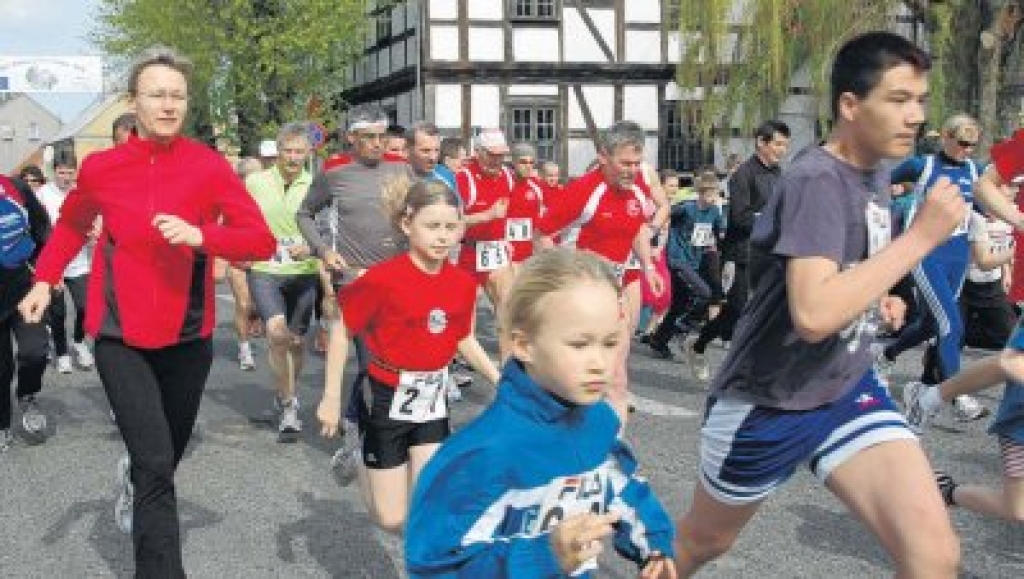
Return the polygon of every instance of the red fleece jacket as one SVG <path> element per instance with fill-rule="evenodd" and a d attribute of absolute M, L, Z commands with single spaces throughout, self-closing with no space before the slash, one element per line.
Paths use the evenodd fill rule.
<path fill-rule="evenodd" d="M 259 209 L 225 159 L 201 143 L 181 137 L 166 145 L 134 137 L 123 145 L 87 156 L 79 173 L 77 188 L 68 195 L 51 237 L 37 263 L 37 279 L 54 285 L 60 281 L 65 267 L 85 243 L 97 215 L 103 218 L 103 231 L 93 252 L 93 268 L 87 288 L 86 329 L 93 336 L 117 338 L 137 348 L 154 349 L 211 335 L 215 322 L 211 255 L 234 261 L 268 260 L 277 245 Z M 179 217 L 202 230 L 203 244 L 199 249 L 169 244 L 151 222 L 158 213 Z"/>

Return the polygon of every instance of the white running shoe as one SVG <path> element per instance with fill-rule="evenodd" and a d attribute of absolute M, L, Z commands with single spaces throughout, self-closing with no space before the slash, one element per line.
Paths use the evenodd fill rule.
<path fill-rule="evenodd" d="M 73 370 L 72 359 L 70 355 L 65 354 L 57 358 L 57 369 L 60 374 L 71 374 Z"/>
<path fill-rule="evenodd" d="M 248 371 L 254 370 L 255 366 L 255 363 L 250 344 L 247 342 L 243 342 L 239 344 L 239 366 L 241 370 Z"/>
<path fill-rule="evenodd" d="M 909 427 L 916 434 L 921 434 L 941 411 L 941 399 L 938 407 L 928 403 L 928 390 L 934 387 L 916 381 L 905 384 L 902 394 L 906 419 Z"/>
<path fill-rule="evenodd" d="M 988 415 L 989 413 L 988 409 L 970 395 L 961 395 L 954 398 L 953 402 L 954 410 L 954 415 L 959 422 L 968 422 L 980 419 Z"/>
<path fill-rule="evenodd" d="M 446 387 L 446 395 L 449 403 L 460 402 L 463 398 L 461 391 L 454 378 L 449 378 Z"/>
<path fill-rule="evenodd" d="M 84 342 L 74 342 L 72 348 L 78 365 L 84 369 L 89 369 L 93 367 L 94 363 L 94 358 L 86 343 Z"/>
<path fill-rule="evenodd" d="M 0 455 L 7 451 L 12 447 L 14 441 L 14 437 L 10 429 L 6 429 L 4 430 L 0 430 Z"/>
<path fill-rule="evenodd" d="M 132 533 L 133 519 L 134 488 L 131 478 L 131 464 L 129 454 L 123 454 L 118 461 L 115 478 L 115 487 L 118 494 L 115 500 L 114 509 L 115 524 L 122 533 L 128 534 Z"/>

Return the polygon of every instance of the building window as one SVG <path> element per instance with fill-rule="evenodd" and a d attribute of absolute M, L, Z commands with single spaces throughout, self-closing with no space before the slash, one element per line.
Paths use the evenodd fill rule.
<path fill-rule="evenodd" d="M 540 160 L 549 160 L 558 162 L 558 121 L 557 108 L 553 105 L 539 105 L 513 104 L 509 110 L 509 127 L 512 141 L 529 143 L 535 146 Z"/>
<path fill-rule="evenodd" d="M 4 140 L 9 141 L 13 140 L 14 134 L 12 125 L 0 124 L 0 139 Z"/>
<path fill-rule="evenodd" d="M 386 8 L 375 15 L 376 23 L 376 40 L 379 44 L 385 42 L 391 38 L 392 34 L 392 21 L 391 8 Z"/>
<path fill-rule="evenodd" d="M 558 0 L 510 0 L 510 18 L 524 20 L 558 20 Z"/>
<path fill-rule="evenodd" d="M 686 106 L 687 101 L 664 101 L 662 105 L 663 129 L 659 146 L 659 168 L 680 171 L 694 171 L 703 166 L 714 163 L 714 149 L 700 139 L 696 129 L 697 111 Z"/>
<path fill-rule="evenodd" d="M 33 122 L 28 125 L 26 132 L 26 137 L 28 140 L 35 141 L 41 140 L 40 130 L 38 123 Z"/>

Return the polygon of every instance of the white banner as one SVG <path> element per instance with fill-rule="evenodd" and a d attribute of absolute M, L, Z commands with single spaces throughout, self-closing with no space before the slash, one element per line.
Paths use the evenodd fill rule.
<path fill-rule="evenodd" d="M 98 93 L 103 91 L 103 77 L 102 58 L 98 56 L 0 56 L 0 92 L 39 93 Z"/>

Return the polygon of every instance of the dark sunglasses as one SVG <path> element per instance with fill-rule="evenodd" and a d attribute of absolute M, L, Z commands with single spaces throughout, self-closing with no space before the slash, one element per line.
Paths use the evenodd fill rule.
<path fill-rule="evenodd" d="M 22 179 L 27 183 L 32 184 L 40 184 L 44 182 L 40 179 L 34 178 L 26 178 Z"/>
<path fill-rule="evenodd" d="M 972 148 L 976 146 L 978 142 L 974 141 L 962 140 L 958 140 L 956 141 L 959 146 L 963 148 Z"/>

